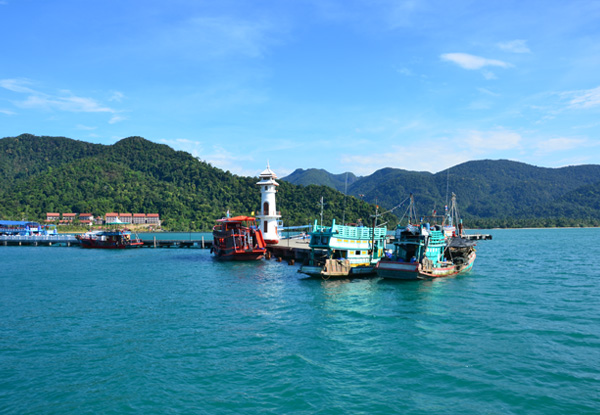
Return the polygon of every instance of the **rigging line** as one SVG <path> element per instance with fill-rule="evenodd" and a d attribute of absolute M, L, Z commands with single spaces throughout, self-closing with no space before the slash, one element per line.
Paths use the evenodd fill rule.
<path fill-rule="evenodd" d="M 396 209 L 403 205 L 410 197 L 410 196 L 406 198 L 402 201 L 402 202 L 389 210 L 386 211 L 379 214 L 380 216 L 385 214 L 393 212 Z"/>
<path fill-rule="evenodd" d="M 449 174 L 450 168 L 448 168 L 447 173 L 446 193 L 445 201 L 445 205 L 448 206 L 448 201 L 449 183 Z"/>

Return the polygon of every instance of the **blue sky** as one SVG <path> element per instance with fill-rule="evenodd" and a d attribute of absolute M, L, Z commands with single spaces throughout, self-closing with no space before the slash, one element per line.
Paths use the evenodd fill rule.
<path fill-rule="evenodd" d="M 269 163 L 280 178 L 298 168 L 323 168 L 334 173 L 350 171 L 363 176 L 385 167 L 435 172 L 471 159 L 510 159 L 545 167 L 600 163 L 600 1 L 402 1 L 382 0 L 162 1 L 0 0 L 0 138 L 25 133 L 66 137 L 107 145 L 134 134 L 185 151 L 232 173 L 255 176 Z"/>

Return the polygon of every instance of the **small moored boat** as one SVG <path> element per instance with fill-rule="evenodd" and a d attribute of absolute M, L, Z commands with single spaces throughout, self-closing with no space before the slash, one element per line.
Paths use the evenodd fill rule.
<path fill-rule="evenodd" d="M 122 249 L 137 248 L 143 246 L 143 243 L 139 237 L 131 231 L 127 229 L 116 229 L 114 230 L 91 231 L 80 235 L 76 235 L 76 237 L 80 242 L 82 248 L 113 249 Z"/>

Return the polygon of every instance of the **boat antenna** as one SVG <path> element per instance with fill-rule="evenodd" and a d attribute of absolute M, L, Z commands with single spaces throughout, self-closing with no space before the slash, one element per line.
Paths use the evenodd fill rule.
<path fill-rule="evenodd" d="M 449 174 L 450 168 L 448 168 L 447 171 L 447 175 L 446 192 L 445 201 L 445 205 L 448 206 L 448 202 L 449 184 Z"/>
<path fill-rule="evenodd" d="M 378 215 L 378 201 L 376 197 L 375 201 L 376 207 L 375 215 L 371 215 L 371 217 L 373 217 L 372 240 L 371 242 L 370 257 L 369 263 L 371 263 L 373 258 L 374 249 L 375 249 L 374 243 L 375 237 L 375 233 Z"/>
<path fill-rule="evenodd" d="M 324 206 L 323 196 L 321 196 L 320 201 L 321 208 L 320 211 L 320 221 L 321 221 L 320 225 L 322 228 L 323 218 L 323 204 Z"/>
<path fill-rule="evenodd" d="M 345 218 L 346 200 L 347 193 L 348 177 L 348 172 L 346 172 L 345 181 L 344 199 L 343 208 L 343 215 L 342 224 L 345 224 Z"/>

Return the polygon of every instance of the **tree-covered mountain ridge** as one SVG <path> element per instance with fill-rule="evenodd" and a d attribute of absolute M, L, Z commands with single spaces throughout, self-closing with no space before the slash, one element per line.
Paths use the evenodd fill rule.
<path fill-rule="evenodd" d="M 47 212 L 105 214 L 109 212 L 159 213 L 164 227 L 174 230 L 207 230 L 228 211 L 235 215 L 256 212 L 260 205 L 260 191 L 256 185 L 258 178 L 238 176 L 210 165 L 186 152 L 174 150 L 167 145 L 157 144 L 140 137 L 125 138 L 112 145 L 93 144 L 64 137 L 52 137 L 23 134 L 16 137 L 7 137 L 0 140 L 0 219 L 44 220 Z M 282 181 L 277 196 L 277 210 L 281 211 L 286 226 L 312 223 L 320 214 L 319 200 L 322 196 L 326 201 L 324 221 L 344 218 L 348 221 L 366 220 L 374 213 L 375 208 L 359 198 L 349 197 L 327 186 L 301 186 Z M 398 218 L 388 214 L 384 219 L 393 225 Z"/>
<path fill-rule="evenodd" d="M 456 194 L 461 215 L 473 224 L 490 227 L 521 226 L 598 226 L 600 222 L 600 165 L 584 165 L 555 168 L 539 167 L 520 162 L 505 160 L 481 160 L 466 162 L 437 173 L 411 171 L 393 168 L 383 168 L 368 176 L 358 177 L 347 188 L 347 194 L 390 208 L 406 198 L 407 194 L 414 193 L 418 213 L 426 215 L 434 211 L 442 212 L 452 193 Z M 325 177 L 330 173 L 320 169 L 318 176 L 310 169 L 297 171 L 281 179 L 296 184 L 327 184 L 328 181 L 308 180 L 308 178 Z"/>

